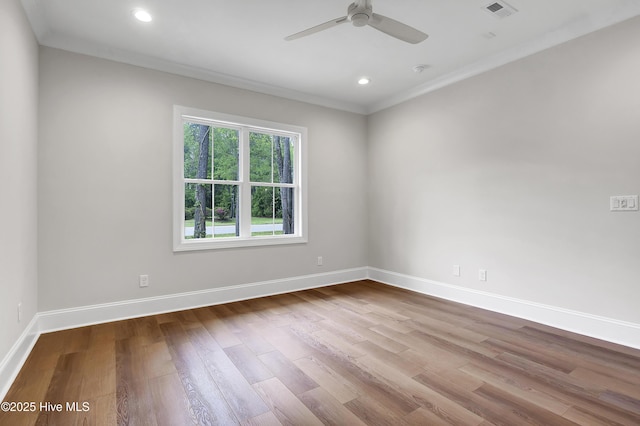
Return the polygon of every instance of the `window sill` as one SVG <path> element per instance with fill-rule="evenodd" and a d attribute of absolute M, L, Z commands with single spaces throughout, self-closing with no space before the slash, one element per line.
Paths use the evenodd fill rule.
<path fill-rule="evenodd" d="M 180 240 L 174 244 L 173 252 L 180 252 L 206 250 L 224 249 L 246 247 L 252 247 L 307 243 L 307 238 L 302 236 L 275 236 L 273 237 L 234 238 L 209 239 L 191 240 Z"/>

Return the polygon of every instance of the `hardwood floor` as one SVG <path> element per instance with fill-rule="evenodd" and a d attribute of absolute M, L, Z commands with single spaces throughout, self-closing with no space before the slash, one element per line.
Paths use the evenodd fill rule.
<path fill-rule="evenodd" d="M 565 332 L 522 320 L 366 281 L 234 303 L 103 324 L 42 335 L 4 401 L 36 404 L 31 412 L 0 412 L 0 425 L 245 425 L 447 425 L 640 425 L 640 351 Z"/>

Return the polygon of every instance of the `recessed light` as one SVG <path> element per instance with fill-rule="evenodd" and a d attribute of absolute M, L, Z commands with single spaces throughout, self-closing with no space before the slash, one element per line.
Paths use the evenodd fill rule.
<path fill-rule="evenodd" d="M 367 77 L 362 77 L 358 80 L 358 84 L 361 85 L 365 85 L 369 84 L 371 80 Z"/>
<path fill-rule="evenodd" d="M 138 20 L 142 22 L 150 22 L 152 21 L 152 17 L 149 12 L 143 9 L 135 9 L 133 12 L 134 17 Z"/>

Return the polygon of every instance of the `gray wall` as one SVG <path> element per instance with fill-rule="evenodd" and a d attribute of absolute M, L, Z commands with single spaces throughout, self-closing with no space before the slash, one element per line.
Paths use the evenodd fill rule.
<path fill-rule="evenodd" d="M 640 323 L 638 275 L 640 271 L 640 213 L 609 213 L 608 196 L 639 193 L 640 73 L 640 20 L 634 19 L 369 116 L 357 115 L 48 48 L 40 48 L 39 115 L 37 111 L 37 47 L 16 0 L 2 3 L 0 32 L 1 62 L 0 190 L 5 208 L 0 210 L 2 233 L 0 320 L 0 355 L 6 353 L 34 312 L 197 290 L 360 267 L 365 265 L 554 306 Z M 171 247 L 171 128 L 173 103 L 304 126 L 309 128 L 309 244 L 173 254 Z M 137 276 L 144 273 L 151 276 L 151 287 L 138 289 Z M 26 322 L 16 323 L 16 305 L 23 300 Z M 488 282 L 477 281 L 478 268 L 488 269 Z M 462 265 L 462 277 L 452 277 L 452 264 Z M 316 256 L 324 256 L 325 267 L 315 266 Z M 40 133 L 36 171 L 36 128 Z M 36 222 L 39 229 L 36 257 Z M 36 174 L 38 214 L 36 219 Z"/>
<path fill-rule="evenodd" d="M 39 302 L 41 311 L 191 291 L 361 267 L 367 265 L 366 230 L 366 120 L 364 116 L 311 105 L 48 48 L 42 48 L 40 59 L 39 236 Z M 174 104 L 308 127 L 309 244 L 178 253 L 172 253 L 172 109 Z M 151 285 L 146 290 L 138 287 L 138 274 L 149 274 Z M 324 267 L 316 266 L 316 256 L 324 256 Z"/>
<path fill-rule="evenodd" d="M 636 18 L 423 96 L 368 117 L 370 201 L 370 266 L 432 280 L 640 324 L 640 213 L 609 213 L 609 195 L 640 194 L 640 19 Z M 488 282 L 477 280 L 480 267 L 488 270 Z M 462 266 L 462 277 L 451 275 L 454 263 Z M 390 224 L 389 229 L 381 229 L 382 222 Z"/>
<path fill-rule="evenodd" d="M 0 4 L 0 221 L 0 361 L 4 358 L 37 311 L 37 191 L 36 187 L 37 171 L 37 153 L 38 47 L 19 0 L 3 0 Z M 22 322 L 18 323 L 17 306 L 21 301 L 23 306 Z"/>

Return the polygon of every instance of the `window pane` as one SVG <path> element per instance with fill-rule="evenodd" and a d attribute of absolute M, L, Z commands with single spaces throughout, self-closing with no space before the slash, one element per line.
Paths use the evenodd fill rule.
<path fill-rule="evenodd" d="M 273 181 L 277 183 L 293 183 L 294 169 L 294 146 L 291 138 L 282 136 L 273 136 Z"/>
<path fill-rule="evenodd" d="M 212 238 L 211 220 L 212 212 L 212 185 L 188 183 L 185 186 L 185 202 L 184 239 L 201 238 Z"/>
<path fill-rule="evenodd" d="M 185 122 L 183 126 L 184 130 L 184 178 L 211 179 L 211 127 L 200 124 Z"/>
<path fill-rule="evenodd" d="M 238 180 L 239 172 L 239 131 L 234 129 L 221 128 L 217 127 L 213 129 L 213 179 L 220 180 Z"/>
<path fill-rule="evenodd" d="M 251 132 L 249 140 L 250 142 L 250 182 L 261 182 L 272 183 L 272 158 L 273 144 L 271 135 L 259 133 Z"/>
<path fill-rule="evenodd" d="M 239 228 L 239 221 L 238 186 L 234 185 L 215 184 L 214 187 L 214 196 L 213 221 L 213 232 L 215 238 L 223 238 L 236 237 L 240 235 Z"/>
<path fill-rule="evenodd" d="M 295 234 L 295 229 L 294 219 L 295 215 L 294 188 L 266 187 L 252 186 L 252 215 L 251 236 L 267 236 L 287 234 Z"/>
<path fill-rule="evenodd" d="M 255 236 L 274 235 L 274 188 L 270 187 L 266 187 L 252 186 L 252 213 L 251 236 Z"/>
<path fill-rule="evenodd" d="M 295 214 L 294 210 L 295 206 L 294 197 L 294 188 L 275 188 L 274 192 L 274 196 L 276 203 L 276 208 L 275 221 L 281 224 L 280 229 L 281 232 L 275 234 L 294 234 L 295 232 L 294 220 Z"/>

